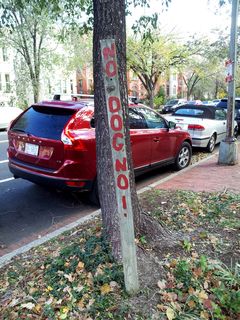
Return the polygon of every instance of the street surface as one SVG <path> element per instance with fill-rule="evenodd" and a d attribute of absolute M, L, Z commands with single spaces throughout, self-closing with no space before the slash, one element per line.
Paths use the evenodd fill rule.
<path fill-rule="evenodd" d="M 7 135 L 6 131 L 0 131 L 0 256 L 10 252 L 57 229 L 77 220 L 82 217 L 94 211 L 98 208 L 90 203 L 87 199 L 86 194 L 82 193 L 71 193 L 54 190 L 39 186 L 22 179 L 14 179 L 8 169 L 7 150 Z M 165 167 L 145 174 L 136 180 L 138 190 L 154 182 L 164 178 L 174 172 L 171 167 Z"/>

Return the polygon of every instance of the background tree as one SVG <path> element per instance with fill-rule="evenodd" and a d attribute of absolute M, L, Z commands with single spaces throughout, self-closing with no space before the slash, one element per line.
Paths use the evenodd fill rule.
<path fill-rule="evenodd" d="M 76 26 L 76 21 L 80 24 L 80 17 L 81 9 L 83 10 L 86 1 L 82 0 L 71 1 L 51 0 L 53 1 L 43 0 L 0 0 L 0 34 L 6 44 L 15 49 L 17 53 L 21 55 L 28 71 L 29 77 L 32 87 L 34 101 L 37 102 L 39 98 L 40 84 L 40 77 L 42 64 L 42 60 L 48 49 L 51 38 L 56 30 L 54 27 L 54 22 L 58 21 L 58 29 L 60 25 L 62 30 L 65 30 L 67 22 L 69 27 Z"/>
<path fill-rule="evenodd" d="M 157 85 L 161 77 L 168 72 L 170 68 L 179 66 L 181 64 L 186 60 L 189 54 L 189 50 L 187 46 L 183 45 L 180 45 L 172 35 L 161 35 L 159 31 L 155 31 L 151 30 L 146 38 L 146 33 L 144 33 L 139 40 L 135 37 L 129 37 L 127 44 L 127 55 L 128 67 L 137 75 L 147 92 L 147 97 L 149 100 L 149 105 L 153 108 Z"/>
<path fill-rule="evenodd" d="M 226 58 L 226 47 L 223 47 L 223 42 L 219 40 L 214 42 L 210 42 L 207 40 L 202 39 L 197 42 L 194 47 L 192 45 L 192 53 L 189 57 L 189 59 L 185 61 L 185 63 L 178 68 L 179 72 L 183 75 L 183 80 L 187 88 L 187 99 L 189 100 L 193 98 L 196 99 L 217 98 L 219 91 L 223 89 L 224 85 L 225 78 L 224 71 L 224 62 Z"/>

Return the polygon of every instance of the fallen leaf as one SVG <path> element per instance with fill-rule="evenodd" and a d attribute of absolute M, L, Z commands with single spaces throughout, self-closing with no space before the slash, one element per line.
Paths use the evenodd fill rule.
<path fill-rule="evenodd" d="M 166 281 L 164 280 L 160 280 L 157 282 L 157 286 L 162 290 L 164 290 L 166 287 Z"/>
<path fill-rule="evenodd" d="M 68 279 L 69 282 L 73 282 L 74 280 L 74 278 L 72 274 L 64 274 L 64 276 L 67 280 Z"/>
<path fill-rule="evenodd" d="M 15 298 L 10 302 L 9 306 L 12 307 L 16 306 L 19 302 L 20 299 L 19 298 Z"/>
<path fill-rule="evenodd" d="M 109 284 L 105 284 L 101 286 L 100 289 L 102 295 L 106 294 L 112 291 L 112 290 Z"/>
<path fill-rule="evenodd" d="M 81 311 L 85 309 L 85 305 L 83 297 L 80 301 L 79 299 L 79 302 L 77 304 L 78 307 Z"/>
<path fill-rule="evenodd" d="M 163 312 L 165 312 L 167 307 L 165 305 L 161 304 L 157 304 L 158 311 L 159 310 Z"/>
<path fill-rule="evenodd" d="M 168 320 L 173 320 L 175 317 L 175 313 L 173 309 L 168 307 L 166 311 L 166 313 Z"/>
<path fill-rule="evenodd" d="M 209 319 L 209 315 L 206 311 L 202 311 L 200 314 L 201 319 Z"/>
<path fill-rule="evenodd" d="M 49 292 L 53 290 L 54 289 L 50 286 L 49 286 L 44 290 L 47 292 Z"/>
<path fill-rule="evenodd" d="M 29 290 L 29 294 L 31 295 L 37 291 L 37 288 L 31 287 Z"/>
<path fill-rule="evenodd" d="M 76 272 L 83 272 L 84 268 L 84 266 L 85 266 L 83 262 L 79 261 L 79 262 L 76 268 Z"/>
<path fill-rule="evenodd" d="M 23 308 L 27 308 L 25 309 L 31 310 L 35 307 L 35 306 L 36 305 L 31 302 L 27 302 L 29 303 L 21 304 L 22 309 Z"/>
<path fill-rule="evenodd" d="M 38 304 L 36 305 L 35 306 L 33 309 L 33 312 L 37 314 L 40 314 L 42 310 L 42 308 L 40 304 Z"/>
<path fill-rule="evenodd" d="M 193 270 L 193 274 L 196 275 L 194 276 L 198 278 L 198 277 L 202 275 L 202 270 L 199 266 L 199 268 L 196 268 Z"/>
<path fill-rule="evenodd" d="M 187 304 L 191 309 L 195 308 L 196 304 L 193 300 L 191 300 L 187 302 Z"/>
<path fill-rule="evenodd" d="M 204 307 L 210 310 L 212 310 L 213 309 L 212 302 L 210 299 L 205 299 L 203 302 Z"/>
<path fill-rule="evenodd" d="M 207 293 L 203 290 L 199 292 L 198 295 L 199 299 L 203 300 L 208 299 L 208 297 Z"/>

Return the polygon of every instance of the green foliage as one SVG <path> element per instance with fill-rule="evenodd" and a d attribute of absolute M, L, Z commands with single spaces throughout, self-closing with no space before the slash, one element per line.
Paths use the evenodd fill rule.
<path fill-rule="evenodd" d="M 21 55 L 26 68 L 24 69 L 28 70 L 28 82 L 31 87 L 35 102 L 38 101 L 40 89 L 40 77 L 43 66 L 49 59 L 49 51 L 54 57 L 54 51 L 52 47 L 54 37 L 56 43 L 56 34 L 66 33 L 70 30 L 80 29 L 83 24 L 81 18 L 82 14 L 90 4 L 89 0 L 64 1 L 58 0 L 49 1 L 43 0 L 0 0 L 0 25 L 1 35 L 6 45 L 16 50 L 17 53 Z M 25 98 L 20 98 L 22 102 Z M 22 79 L 19 79 L 20 84 Z"/>
<path fill-rule="evenodd" d="M 190 252 L 192 248 L 192 245 L 188 240 L 184 239 L 183 242 L 183 249 L 187 251 L 188 252 Z"/>
<path fill-rule="evenodd" d="M 179 283 L 183 283 L 184 286 L 187 290 L 191 285 L 192 287 L 192 278 L 193 276 L 191 266 L 186 260 L 181 260 L 177 265 L 174 271 L 174 275 Z"/>
<path fill-rule="evenodd" d="M 151 31 L 151 36 L 142 35 L 128 38 L 127 45 L 127 60 L 128 68 L 132 70 L 137 75 L 147 92 L 150 103 L 152 103 L 151 99 L 155 96 L 156 92 L 155 92 L 157 84 L 161 78 L 170 68 L 175 67 L 183 63 L 189 54 L 189 50 L 187 46 L 180 44 L 178 40 L 174 36 L 161 34 L 159 30 L 153 28 Z"/>
<path fill-rule="evenodd" d="M 157 94 L 154 98 L 154 107 L 158 107 L 164 104 L 165 102 L 165 91 L 163 87 L 160 87 L 160 88 Z"/>
<path fill-rule="evenodd" d="M 217 261 L 213 261 L 202 255 L 199 259 L 194 259 L 184 260 L 180 259 L 175 263 L 170 264 L 170 271 L 174 276 L 174 278 L 169 276 L 172 285 L 166 283 L 166 289 L 161 291 L 161 295 L 173 299 L 171 303 L 171 314 L 174 313 L 173 319 L 210 319 L 211 315 L 213 319 L 237 319 L 240 309 L 240 295 L 239 268 L 236 275 L 236 270 L 231 270 Z M 228 280 L 230 273 L 235 280 L 234 282 Z M 184 303 L 184 306 L 178 303 Z"/>

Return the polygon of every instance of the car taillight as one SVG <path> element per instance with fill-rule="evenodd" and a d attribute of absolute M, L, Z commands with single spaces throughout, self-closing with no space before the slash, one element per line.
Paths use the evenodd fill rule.
<path fill-rule="evenodd" d="M 63 131 L 61 135 L 61 140 L 64 144 L 65 145 L 69 145 L 69 146 L 73 144 L 74 138 L 71 134 L 71 130 L 73 127 L 74 121 L 74 117 L 73 117 L 66 126 Z"/>
<path fill-rule="evenodd" d="M 61 140 L 64 144 L 65 145 L 72 145 L 72 140 L 70 136 L 68 135 L 68 131 L 66 130 L 64 130 L 61 135 Z"/>
<path fill-rule="evenodd" d="M 189 124 L 188 126 L 188 130 L 193 130 L 204 131 L 205 129 L 205 127 L 201 125 L 197 124 Z"/>
<path fill-rule="evenodd" d="M 85 151 L 86 149 L 85 145 L 84 144 L 81 139 L 80 140 L 76 130 L 73 129 L 74 126 L 73 125 L 74 119 L 72 119 L 64 129 L 61 135 L 61 140 L 63 143 L 66 149 L 68 149 L 80 151 Z"/>

